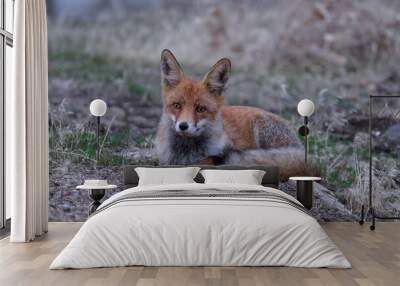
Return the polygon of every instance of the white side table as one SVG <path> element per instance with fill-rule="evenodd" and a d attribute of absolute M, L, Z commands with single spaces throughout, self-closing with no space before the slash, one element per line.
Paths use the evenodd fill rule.
<path fill-rule="evenodd" d="M 87 185 L 80 185 L 75 188 L 77 189 L 84 189 L 89 191 L 89 197 L 94 201 L 90 204 L 88 212 L 89 216 L 99 207 L 101 203 L 100 200 L 104 197 L 106 190 L 110 190 L 118 187 L 115 185 L 94 186 Z"/>
<path fill-rule="evenodd" d="M 297 189 L 296 196 L 298 201 L 299 201 L 303 204 L 305 208 L 310 209 L 312 208 L 313 204 L 313 182 L 321 180 L 321 178 L 319 177 L 308 177 L 306 176 L 302 177 L 290 177 L 289 179 L 297 182 Z"/>

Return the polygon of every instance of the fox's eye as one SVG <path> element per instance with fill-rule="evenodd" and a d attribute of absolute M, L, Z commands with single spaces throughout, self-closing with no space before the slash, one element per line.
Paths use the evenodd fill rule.
<path fill-rule="evenodd" d="M 173 107 L 178 110 L 181 109 L 181 104 L 179 103 L 175 103 L 174 102 Z"/>
<path fill-rule="evenodd" d="M 201 113 L 205 112 L 207 110 L 206 107 L 202 106 L 197 106 L 196 108 L 196 112 Z"/>

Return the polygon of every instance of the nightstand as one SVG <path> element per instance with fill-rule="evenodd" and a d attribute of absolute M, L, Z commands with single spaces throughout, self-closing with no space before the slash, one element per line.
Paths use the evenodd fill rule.
<path fill-rule="evenodd" d="M 106 190 L 110 190 L 118 187 L 115 185 L 104 185 L 100 186 L 92 185 L 83 184 L 85 185 L 80 185 L 75 188 L 77 189 L 81 189 L 88 190 L 89 192 L 89 197 L 94 201 L 90 204 L 88 212 L 89 216 L 94 212 L 96 211 L 96 210 L 101 204 L 100 200 L 104 197 Z"/>
<path fill-rule="evenodd" d="M 301 202 L 304 206 L 305 208 L 310 209 L 312 208 L 313 204 L 313 185 L 314 181 L 318 181 L 322 179 L 319 177 L 309 177 L 306 176 L 302 177 L 290 177 L 289 179 L 297 182 L 297 190 L 296 194 L 297 200 Z"/>

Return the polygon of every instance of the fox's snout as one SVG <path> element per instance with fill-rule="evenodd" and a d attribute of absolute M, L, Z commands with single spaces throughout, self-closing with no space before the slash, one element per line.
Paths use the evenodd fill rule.
<path fill-rule="evenodd" d="M 178 125 L 179 130 L 181 131 L 185 131 L 189 128 L 189 124 L 186 122 L 180 122 Z"/>
<path fill-rule="evenodd" d="M 207 124 L 208 120 L 204 119 L 203 119 L 198 122 L 193 121 L 189 120 L 180 120 L 178 119 L 173 122 L 174 124 L 175 133 L 176 132 L 181 135 L 190 136 L 196 136 L 201 135 L 207 126 Z"/>
<path fill-rule="evenodd" d="M 185 103 L 184 104 L 182 99 L 182 101 L 179 105 L 173 104 L 172 108 L 166 108 L 171 117 L 176 132 L 182 135 L 197 135 L 200 131 L 197 125 L 199 119 L 196 115 L 194 110 L 189 102 Z"/>
<path fill-rule="evenodd" d="M 177 120 L 175 123 L 175 131 L 182 134 L 193 135 L 194 135 L 198 132 L 195 131 L 197 130 L 196 125 L 194 122 L 186 121 L 181 121 Z"/>

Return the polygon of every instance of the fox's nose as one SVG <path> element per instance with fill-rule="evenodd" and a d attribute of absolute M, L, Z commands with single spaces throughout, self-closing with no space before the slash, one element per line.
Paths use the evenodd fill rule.
<path fill-rule="evenodd" d="M 182 122 L 179 124 L 179 128 L 182 132 L 183 131 L 187 130 L 189 126 L 187 122 Z"/>

